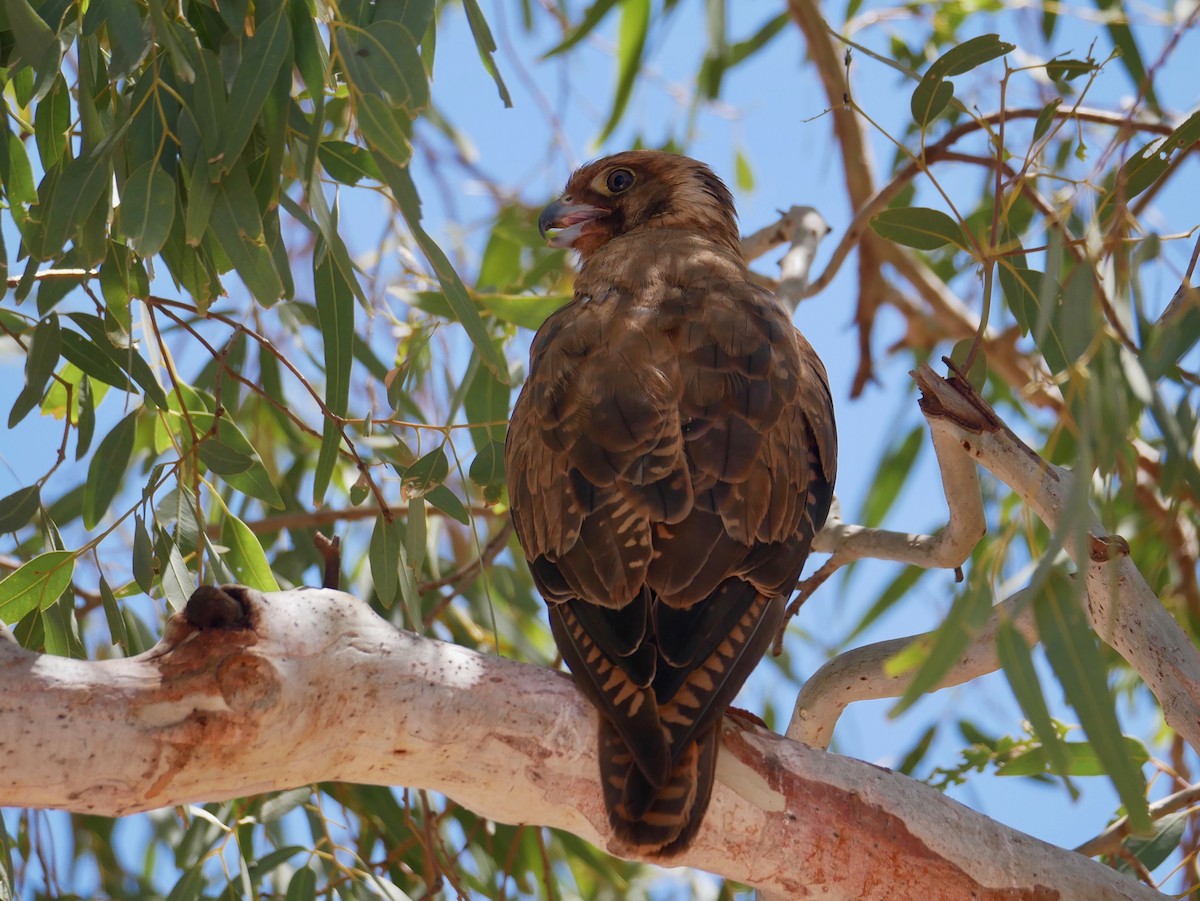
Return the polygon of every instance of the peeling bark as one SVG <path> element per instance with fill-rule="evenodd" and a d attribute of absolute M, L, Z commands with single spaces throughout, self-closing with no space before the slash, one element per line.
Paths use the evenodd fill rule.
<path fill-rule="evenodd" d="M 565 675 L 398 631 L 352 596 L 323 588 L 261 594 L 245 589 L 201 589 L 186 615 L 172 618 L 162 641 L 148 653 L 125 660 L 90 662 L 39 655 L 0 640 L 0 760 L 0 804 L 115 816 L 176 804 L 220 800 L 330 780 L 432 789 L 489 818 L 566 829 L 604 848 L 610 836 L 596 775 L 594 711 Z M 789 897 L 844 899 L 1149 899 L 1158 894 L 1093 861 L 1011 830 L 915 781 L 867 763 L 826 753 L 727 719 L 713 802 L 696 842 L 678 861 Z"/>

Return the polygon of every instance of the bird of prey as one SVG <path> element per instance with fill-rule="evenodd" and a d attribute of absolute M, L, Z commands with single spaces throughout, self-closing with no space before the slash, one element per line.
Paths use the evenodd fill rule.
<path fill-rule="evenodd" d="M 835 477 L 836 437 L 831 399 L 823 364 L 775 297 L 752 282 L 742 253 L 731 193 L 707 165 L 665 152 L 631 151 L 600 159 L 574 172 L 562 196 L 541 213 L 538 226 L 553 246 L 574 248 L 582 259 L 572 300 L 549 317 L 533 339 L 529 376 L 514 409 L 506 444 L 506 471 L 513 521 L 536 585 L 547 603 L 553 635 L 579 686 L 599 710 L 600 777 L 617 853 L 666 858 L 685 850 L 698 830 L 709 801 L 724 712 L 773 639 L 813 541 L 829 510 Z"/>

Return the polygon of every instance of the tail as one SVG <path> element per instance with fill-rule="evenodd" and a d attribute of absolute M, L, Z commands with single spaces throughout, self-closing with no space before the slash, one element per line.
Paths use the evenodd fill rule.
<path fill-rule="evenodd" d="M 601 779 L 609 819 L 616 836 L 614 851 L 635 850 L 639 853 L 666 858 L 679 854 L 687 848 L 701 825 L 712 791 L 720 732 L 720 720 L 687 747 L 664 784 L 656 786 L 646 779 L 625 742 L 607 718 L 600 717 L 599 752 Z"/>

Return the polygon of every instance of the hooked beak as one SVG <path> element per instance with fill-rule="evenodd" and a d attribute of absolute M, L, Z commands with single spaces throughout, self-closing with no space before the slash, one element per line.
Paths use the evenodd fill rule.
<path fill-rule="evenodd" d="M 544 208 L 538 219 L 539 232 L 545 239 L 549 229 L 561 229 L 557 233 L 549 237 L 548 242 L 552 247 L 571 247 L 581 235 L 584 228 L 588 222 L 608 215 L 612 211 L 583 204 L 570 203 L 563 197 Z"/>

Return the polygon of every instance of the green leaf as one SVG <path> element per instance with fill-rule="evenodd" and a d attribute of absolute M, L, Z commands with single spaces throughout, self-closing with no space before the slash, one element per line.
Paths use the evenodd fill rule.
<path fill-rule="evenodd" d="M 85 18 L 95 15 L 97 28 L 103 23 L 106 32 L 110 53 L 107 67 L 109 78 L 114 81 L 128 75 L 151 48 L 152 44 L 135 0 L 91 0 Z"/>
<path fill-rule="evenodd" d="M 132 173 L 126 181 L 122 194 L 120 209 L 122 231 L 129 239 L 131 245 L 141 256 L 148 257 L 157 254 L 165 243 L 170 232 L 176 209 L 174 180 L 154 161 L 148 161 Z"/>
<path fill-rule="evenodd" d="M 322 440 L 313 477 L 313 504 L 318 505 L 322 504 L 329 487 L 334 469 L 338 460 L 342 437 L 339 429 L 336 423 L 325 417 L 323 427 Z"/>
<path fill-rule="evenodd" d="M 4 9 L 7 20 L 7 28 L 11 30 L 13 37 L 12 51 L 16 59 L 29 65 L 40 74 L 58 68 L 60 56 L 60 47 L 54 32 L 26 0 L 4 0 Z M 14 73 L 17 68 L 11 59 L 8 64 Z"/>
<path fill-rule="evenodd" d="M 37 200 L 37 192 L 33 177 L 32 168 L 24 145 L 15 133 L 8 131 L 6 137 L 8 166 L 3 178 L 8 199 L 15 204 L 31 204 Z"/>
<path fill-rule="evenodd" d="M 470 521 L 469 513 L 460 499 L 444 485 L 437 485 L 428 490 L 423 496 L 428 502 L 464 525 L 469 525 Z"/>
<path fill-rule="evenodd" d="M 494 345 L 486 327 L 460 278 L 441 249 L 422 228 L 420 202 L 409 172 L 394 165 L 390 160 L 377 155 L 376 159 L 394 196 L 398 207 L 415 239 L 432 266 L 457 320 L 464 328 L 483 361 L 502 383 L 508 383 L 507 363 Z"/>
<path fill-rule="evenodd" d="M 1093 269 L 1088 265 L 1076 266 L 1068 278 L 1063 295 L 1063 300 L 1052 319 L 1051 325 L 1059 337 L 1059 343 L 1068 364 L 1080 359 L 1092 344 L 1101 323 L 1097 300 L 1099 290 Z"/>
<path fill-rule="evenodd" d="M 325 140 L 318 146 L 318 154 L 321 163 L 330 177 L 342 184 L 354 186 L 363 178 L 382 181 L 382 175 L 369 152 L 361 146 L 340 140 Z M 407 148 L 407 137 L 402 141 Z"/>
<path fill-rule="evenodd" d="M 1152 871 L 1166 861 L 1179 845 L 1188 825 L 1192 810 L 1186 809 L 1165 816 L 1155 822 L 1152 836 L 1145 838 L 1134 836 L 1130 837 L 1124 842 L 1125 848 L 1142 864 L 1146 871 Z M 1114 855 L 1112 862 L 1118 870 L 1131 873 L 1135 870 L 1124 856 Z"/>
<path fill-rule="evenodd" d="M 329 253 L 318 250 L 314 255 L 313 279 L 320 334 L 323 340 L 326 378 L 326 403 L 335 415 L 343 417 L 347 414 L 353 357 L 354 319 L 354 303 L 353 292 Z"/>
<path fill-rule="evenodd" d="M 914 90 L 910 102 L 911 116 L 918 126 L 925 128 L 948 104 L 953 95 L 953 85 L 940 77 L 931 77 L 928 73 L 918 84 Z"/>
<path fill-rule="evenodd" d="M 283 295 L 283 286 L 264 238 L 261 218 L 245 167 L 238 165 L 233 167 L 219 185 L 214 199 L 210 224 L 214 235 L 250 291 L 259 303 L 270 306 Z"/>
<path fill-rule="evenodd" d="M 255 125 L 259 120 L 265 102 L 283 67 L 289 63 L 291 55 L 291 32 L 287 16 L 286 3 L 281 3 L 272 13 L 258 23 L 253 36 L 242 42 L 240 62 L 229 91 L 224 137 L 219 153 L 220 163 L 219 172 L 223 175 L 229 172 L 237 163 Z"/>
<path fill-rule="evenodd" d="M 109 338 L 104 320 L 94 315 L 82 313 L 69 313 L 68 317 L 85 331 L 95 347 L 105 354 L 132 378 L 143 391 L 145 400 L 149 405 L 162 409 L 167 407 L 166 396 L 145 359 L 131 346 L 117 349 Z M 67 338 L 71 333 L 64 329 L 64 356 L 71 358 L 66 352 Z"/>
<path fill-rule="evenodd" d="M 1123 164 L 1116 176 L 1115 185 L 1104 197 L 1097 209 L 1097 218 L 1102 218 L 1112 211 L 1119 199 L 1127 200 L 1143 192 L 1157 181 L 1200 141 L 1200 110 L 1190 116 L 1165 138 L 1149 142 Z"/>
<path fill-rule="evenodd" d="M 0 622 L 15 623 L 34 610 L 45 610 L 52 604 L 70 587 L 74 569 L 74 556 L 71 552 L 59 550 L 45 553 L 31 559 L 0 581 Z"/>
<path fill-rule="evenodd" d="M 31 336 L 25 363 L 25 385 L 15 401 L 9 417 L 8 428 L 12 428 L 40 403 L 59 359 L 61 344 L 61 332 L 57 315 L 52 313 L 39 321 Z"/>
<path fill-rule="evenodd" d="M 877 468 L 864 502 L 860 520 L 865 527 L 876 527 L 881 523 L 907 482 L 909 474 L 920 451 L 925 430 L 924 426 L 915 426 L 902 440 L 888 448 Z"/>
<path fill-rule="evenodd" d="M 98 156 L 73 160 L 66 164 L 56 184 L 44 222 L 44 230 L 40 252 L 43 257 L 49 257 L 57 253 L 76 229 L 87 217 L 110 187 L 113 175 L 112 157 L 106 152 L 101 152 Z"/>
<path fill-rule="evenodd" d="M 1128 21 L 1125 5 L 1117 0 L 1095 0 L 1096 8 L 1108 14 L 1104 18 L 1106 29 L 1115 47 L 1119 50 L 1121 60 L 1130 78 L 1133 87 L 1145 97 L 1152 111 L 1157 112 L 1160 106 L 1155 93 L 1153 80 L 1149 77 Z"/>
<path fill-rule="evenodd" d="M 617 3 L 617 0 L 595 0 L 583 15 L 578 25 L 574 27 L 564 40 L 546 53 L 544 58 L 548 58 L 562 53 L 569 50 L 590 34 Z"/>
<path fill-rule="evenodd" d="M 997 634 L 997 653 L 1006 677 L 1013 693 L 1030 724 L 1034 734 L 1042 744 L 1052 771 L 1066 778 L 1069 771 L 1067 755 L 1050 715 L 1044 694 L 1033 661 L 1032 654 L 1025 638 L 1010 619 L 1005 618 L 1000 624 Z M 1068 780 L 1068 786 L 1074 798 L 1076 792 Z"/>
<path fill-rule="evenodd" d="M 165 901 L 199 901 L 205 884 L 201 864 L 185 871 L 166 897 Z"/>
<path fill-rule="evenodd" d="M 70 148 L 71 102 L 69 90 L 64 78 L 60 76 L 54 79 L 49 89 L 34 111 L 34 131 L 39 157 L 44 172 L 49 173 L 68 153 Z"/>
<path fill-rule="evenodd" d="M 503 321 L 535 331 L 539 328 L 548 316 L 572 299 L 571 295 L 563 294 L 539 295 L 480 294 L 474 298 L 484 311 Z"/>
<path fill-rule="evenodd" d="M 310 868 L 306 866 L 297 870 L 292 874 L 288 883 L 285 901 L 316 901 L 316 873 Z"/>
<path fill-rule="evenodd" d="M 471 32 L 475 42 L 480 59 L 485 69 L 493 79 L 505 108 L 511 108 L 513 105 L 511 97 L 496 64 L 494 56 L 497 46 L 485 18 L 476 0 L 463 0 Z"/>
<path fill-rule="evenodd" d="M 366 94 L 358 97 L 356 107 L 357 121 L 364 140 L 373 153 L 382 155 L 397 166 L 406 166 L 411 157 L 412 150 L 409 138 L 411 126 L 408 116 L 401 110 L 394 109 L 386 100 L 373 94 Z"/>
<path fill-rule="evenodd" d="M 1124 804 L 1133 830 L 1143 835 L 1150 830 L 1150 821 L 1145 795 L 1145 782 L 1142 772 L 1129 756 L 1116 714 L 1115 701 L 1107 680 L 1107 672 L 1093 632 L 1085 616 L 1080 596 L 1081 587 L 1056 568 L 1047 576 L 1042 593 L 1034 600 L 1034 610 L 1039 632 L 1048 658 L 1063 688 L 1065 696 L 1078 715 L 1082 726 Z"/>
<path fill-rule="evenodd" d="M 133 453 L 137 422 L 140 410 L 134 410 L 117 424 L 100 443 L 90 464 L 84 493 L 83 520 L 85 528 L 92 530 L 99 524 L 120 488 Z"/>
<path fill-rule="evenodd" d="M 128 648 L 129 643 L 128 630 L 121 609 L 113 592 L 104 576 L 100 573 L 98 589 L 113 645 Z"/>
<path fill-rule="evenodd" d="M 449 462 L 443 446 L 439 446 L 437 449 L 424 455 L 406 469 L 402 475 L 402 484 L 403 492 L 406 497 L 423 497 L 434 487 L 441 484 L 449 474 Z"/>
<path fill-rule="evenodd" d="M 158 570 L 158 565 L 153 545 L 144 521 L 140 515 L 135 514 L 134 521 L 134 539 L 132 559 L 132 570 L 136 584 L 144 592 L 149 593 L 154 584 Z"/>
<path fill-rule="evenodd" d="M 217 437 L 209 437 L 200 444 L 197 450 L 198 456 L 205 466 L 214 473 L 225 477 L 248 471 L 254 464 L 254 457 L 222 443 Z"/>
<path fill-rule="evenodd" d="M 356 98 L 373 97 L 387 100 L 389 107 L 400 109 L 412 120 L 429 104 L 428 82 L 416 42 L 404 26 L 394 21 L 375 21 L 366 29 L 339 22 L 335 32 L 336 43 L 345 73 Z"/>
<path fill-rule="evenodd" d="M 81 372 L 77 389 L 77 423 L 76 460 L 80 460 L 85 455 L 89 448 L 94 435 L 96 421 L 95 414 L 95 407 L 107 389 L 101 388 L 98 397 L 94 395 L 89 377 Z"/>
<path fill-rule="evenodd" d="M 228 549 L 223 558 L 236 577 L 239 583 L 263 591 L 279 591 L 279 586 L 273 575 L 261 544 L 250 528 L 239 518 L 229 512 L 222 523 L 222 542 Z"/>
<path fill-rule="evenodd" d="M 612 110 L 596 143 L 601 144 L 612 134 L 619 122 L 629 101 L 634 85 L 641 70 L 642 60 L 651 17 L 650 0 L 623 0 L 618 35 L 617 53 L 618 75 Z"/>
<path fill-rule="evenodd" d="M 890 662 L 887 669 L 892 672 L 912 662 L 920 661 L 912 678 L 900 699 L 889 712 L 889 717 L 895 717 L 910 707 L 923 695 L 933 690 L 959 659 L 986 621 L 991 611 L 991 596 L 986 587 L 969 582 L 954 600 L 946 619 L 933 634 L 925 655 L 926 642 L 917 641 Z"/>
<path fill-rule="evenodd" d="M 195 588 L 195 579 L 189 571 L 176 541 L 168 541 L 165 548 L 166 564 L 161 573 L 161 585 L 166 600 L 172 612 L 183 610 Z"/>
<path fill-rule="evenodd" d="M 753 172 L 749 160 L 743 152 L 739 149 L 735 155 L 735 182 L 739 191 L 746 193 L 753 191 L 755 183 Z"/>
<path fill-rule="evenodd" d="M 953 95 L 953 86 L 944 80 L 946 77 L 959 75 L 1012 51 L 1016 46 L 1000 41 L 997 34 L 988 34 L 975 37 L 956 45 L 932 63 L 921 79 L 913 93 L 910 104 L 912 116 L 917 125 L 923 128 L 946 107 Z"/>
<path fill-rule="evenodd" d="M 0 500 L 0 533 L 6 533 L 15 532 L 25 526 L 37 512 L 41 505 L 39 486 L 35 484 L 18 490 Z"/>
<path fill-rule="evenodd" d="M 376 521 L 369 544 L 369 556 L 372 578 L 378 598 L 385 608 L 392 608 L 399 588 L 399 570 L 402 554 L 402 536 L 399 524 L 380 516 Z"/>
<path fill-rule="evenodd" d="M 933 250 L 950 243 L 960 248 L 967 248 L 967 243 L 959 224 L 947 214 L 931 208 L 910 207 L 897 209 L 885 209 L 871 218 L 870 225 L 879 236 L 903 245 L 925 250 Z"/>
<path fill-rule="evenodd" d="M 1045 105 L 1040 112 L 1036 120 L 1033 132 L 1033 139 L 1035 142 L 1043 136 L 1049 129 L 1062 102 L 1062 98 L 1056 98 Z"/>
<path fill-rule="evenodd" d="M 947 76 L 956 76 L 967 72 L 991 60 L 1006 55 L 1015 49 L 1015 45 L 999 40 L 999 35 L 994 33 L 977 36 L 956 45 L 931 65 L 931 69 L 937 68 Z"/>

